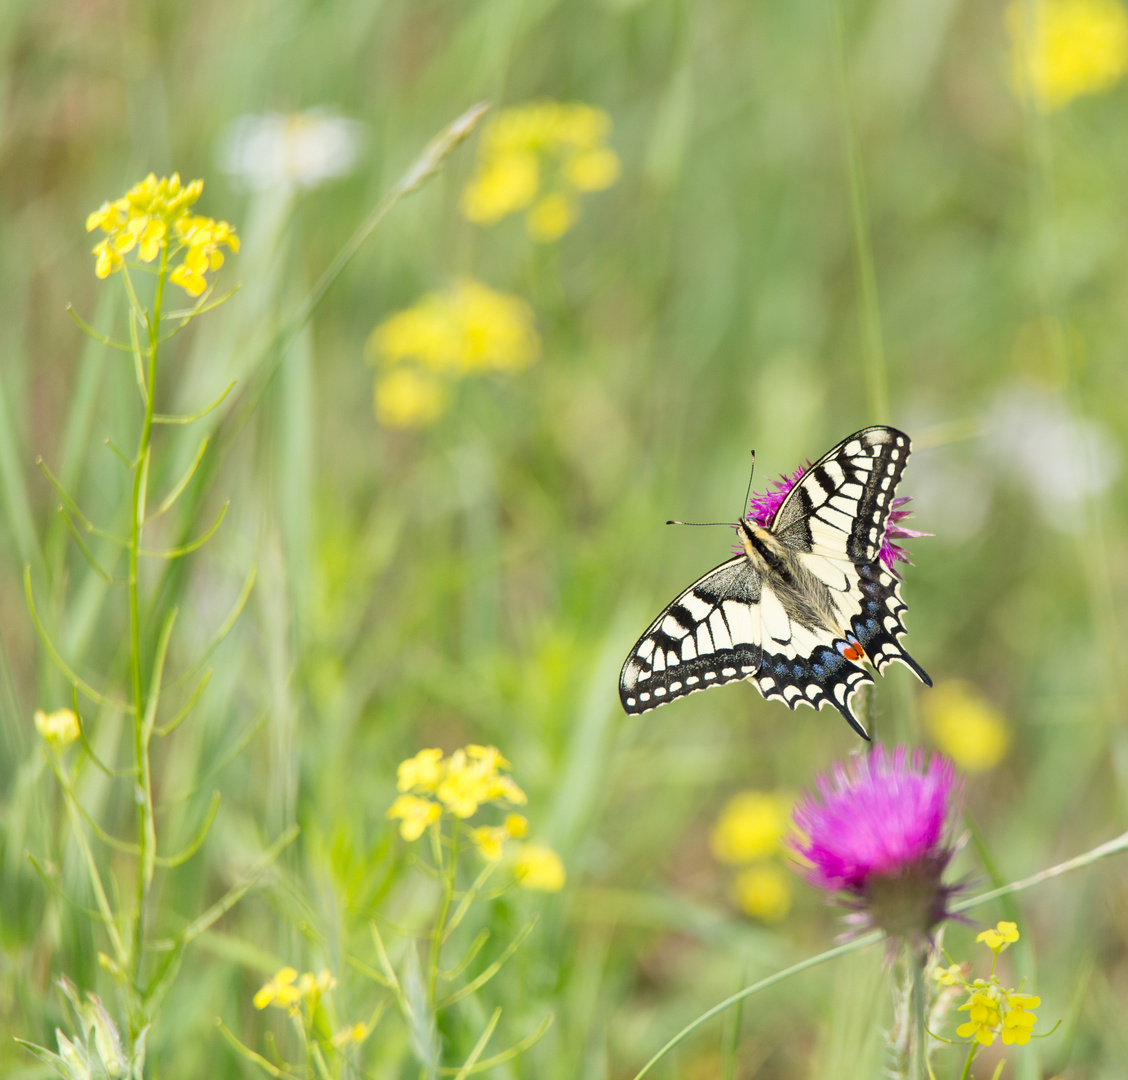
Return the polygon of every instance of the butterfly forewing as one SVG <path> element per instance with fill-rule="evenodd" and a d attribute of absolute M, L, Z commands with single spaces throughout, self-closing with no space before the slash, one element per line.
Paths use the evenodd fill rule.
<path fill-rule="evenodd" d="M 894 660 L 904 663 L 928 686 L 931 680 L 898 643 L 905 630 L 900 614 L 905 610 L 896 577 L 881 563 L 880 552 L 888 515 L 911 448 L 907 434 L 881 425 L 851 434 L 811 466 L 790 491 L 767 530 L 794 553 L 805 572 L 801 586 L 761 577 L 746 554 L 727 561 L 693 584 L 661 613 L 628 656 L 621 673 L 620 692 L 624 708 L 631 713 L 644 712 L 670 699 L 738 678 L 751 680 L 765 697 L 779 699 L 793 709 L 802 703 L 817 708 L 830 702 L 862 736 L 867 735 L 853 712 L 852 695 L 872 677 L 853 655 L 845 635 L 850 632 L 879 671 Z"/>
<path fill-rule="evenodd" d="M 760 577 L 743 555 L 719 565 L 688 588 L 664 610 L 635 644 L 620 673 L 620 697 L 627 713 L 642 713 L 666 701 L 710 686 L 753 676 L 760 667 L 760 635 L 758 609 L 761 596 Z"/>

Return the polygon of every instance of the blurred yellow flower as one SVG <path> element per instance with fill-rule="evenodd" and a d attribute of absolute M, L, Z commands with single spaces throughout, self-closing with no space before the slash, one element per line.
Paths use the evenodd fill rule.
<path fill-rule="evenodd" d="M 434 421 L 447 406 L 447 380 L 469 375 L 520 371 L 538 359 L 541 345 L 531 307 L 519 297 L 501 294 L 473 280 L 463 279 L 442 293 L 427 294 L 413 306 L 395 314 L 376 327 L 368 339 L 367 352 L 370 361 L 385 370 L 378 376 L 375 393 L 376 415 L 383 425 L 394 427 L 424 426 Z"/>
<path fill-rule="evenodd" d="M 414 367 L 400 367 L 378 377 L 374 391 L 374 405 L 376 418 L 385 427 L 403 429 L 427 426 L 439 417 L 445 409 L 449 395 L 446 384 L 437 376 Z"/>
<path fill-rule="evenodd" d="M 964 980 L 964 974 L 963 965 L 955 963 L 951 963 L 948 968 L 936 968 L 933 972 L 933 977 L 942 984 L 948 986 L 952 986 L 962 984 Z"/>
<path fill-rule="evenodd" d="M 528 833 L 528 821 L 520 814 L 508 814 L 502 826 L 490 827 L 484 826 L 470 830 L 470 838 L 484 858 L 491 862 L 499 860 L 503 857 L 505 841 L 515 838 L 524 838 Z"/>
<path fill-rule="evenodd" d="M 479 225 L 493 224 L 509 214 L 528 208 L 526 227 L 530 237 L 539 242 L 554 242 L 570 229 L 580 215 L 575 194 L 603 190 L 616 182 L 621 168 L 617 154 L 604 144 L 612 124 L 607 112 L 583 103 L 536 102 L 501 111 L 484 133 L 477 171 L 463 192 L 459 206 L 465 218 Z"/>
<path fill-rule="evenodd" d="M 158 180 L 152 173 L 112 203 L 106 202 L 86 218 L 87 232 L 99 229 L 108 235 L 92 249 L 96 257 L 95 274 L 102 279 L 125 266 L 124 256 L 136 248 L 141 262 L 152 263 L 169 244 L 170 234 L 176 243 L 169 251 L 170 257 L 183 250 L 186 258 L 170 273 L 170 279 L 194 296 L 202 295 L 206 287 L 205 273 L 219 269 L 224 260 L 220 244 L 237 253 L 240 242 L 229 223 L 192 215 L 189 210 L 203 191 L 203 181 L 198 179 L 184 186 L 178 174 Z"/>
<path fill-rule="evenodd" d="M 505 829 L 509 836 L 515 838 L 523 838 L 527 836 L 529 831 L 527 819 L 519 814 L 508 814 L 505 820 Z"/>
<path fill-rule="evenodd" d="M 1009 727 L 1005 719 L 972 684 L 959 680 L 950 680 L 936 685 L 924 701 L 926 723 L 938 748 L 950 757 L 966 772 L 978 772 L 990 769 L 999 763 L 1008 751 L 1011 739 Z"/>
<path fill-rule="evenodd" d="M 781 792 L 773 793 L 749 790 L 734 795 L 725 805 L 711 833 L 710 844 L 714 856 L 718 861 L 730 864 L 741 864 L 772 855 L 780 850 L 782 840 L 789 826 L 793 797 Z"/>
<path fill-rule="evenodd" d="M 505 840 L 510 837 L 505 827 L 479 827 L 470 830 L 470 838 L 485 859 L 492 862 L 500 860 L 503 854 Z"/>
<path fill-rule="evenodd" d="M 559 855 L 549 847 L 533 843 L 522 844 L 515 865 L 515 869 L 520 887 L 530 890 L 552 892 L 561 891 L 566 881 L 566 873 Z"/>
<path fill-rule="evenodd" d="M 301 992 L 298 987 L 293 985 L 298 976 L 296 969 L 287 966 L 279 970 L 274 977 L 266 982 L 254 996 L 253 1003 L 255 1008 L 261 1010 L 272 1004 L 290 1009 L 301 999 Z"/>
<path fill-rule="evenodd" d="M 465 819 L 474 815 L 483 804 L 524 805 L 528 798 L 509 776 L 498 770 L 512 768 L 496 747 L 471 744 L 445 757 L 439 748 L 426 749 L 400 763 L 397 769 L 397 786 L 400 793 L 385 815 L 391 819 L 400 819 L 400 835 L 409 842 L 418 839 L 431 823 L 437 821 L 446 813 L 458 819 Z M 470 838 L 483 856 L 492 861 L 500 858 L 505 840 L 526 836 L 529 824 L 521 814 L 508 813 L 502 825 L 493 827 L 482 826 L 470 830 Z M 435 795 L 437 801 L 424 797 L 416 792 Z"/>
<path fill-rule="evenodd" d="M 1041 997 L 1021 993 L 1012 990 L 1005 993 L 1008 1009 L 1004 1017 L 1001 1035 L 1002 1041 L 1005 1045 L 1026 1045 L 1032 1036 L 1032 1029 L 1038 1019 L 1031 1010 L 1041 1005 Z"/>
<path fill-rule="evenodd" d="M 1012 0 L 1007 12 L 1007 20 L 1012 42 L 1012 61 L 1015 83 L 1021 93 L 1029 93 L 1040 110 L 1048 112 L 1060 109 L 1077 96 L 1108 91 L 1128 70 L 1128 12 L 1118 0 Z"/>
<path fill-rule="evenodd" d="M 1010 944 L 1019 940 L 1020 935 L 1014 922 L 1000 921 L 995 928 L 981 932 L 976 938 L 977 942 L 983 942 L 997 955 Z"/>
<path fill-rule="evenodd" d="M 442 776 L 442 763 L 443 753 L 441 749 L 433 748 L 419 751 L 415 756 L 400 763 L 397 769 L 397 789 L 401 792 L 407 792 L 415 789 L 427 792 L 434 792 Z"/>
<path fill-rule="evenodd" d="M 336 986 L 336 980 L 326 968 L 316 975 L 310 972 L 302 974 L 298 982 L 298 988 L 302 997 L 314 997 L 318 998 L 329 990 Z"/>
<path fill-rule="evenodd" d="M 495 756 L 481 756 L 469 757 L 466 750 L 457 750 L 445 761 L 443 778 L 436 790 L 437 797 L 451 813 L 460 818 L 467 818 L 473 815 L 481 803 L 503 800 L 522 806 L 528 800 L 523 791 L 508 777 L 497 773 L 498 764 L 505 761 L 494 751 Z"/>
<path fill-rule="evenodd" d="M 70 709 L 65 708 L 48 713 L 38 709 L 34 714 L 33 721 L 36 729 L 45 742 L 57 749 L 61 749 L 77 740 L 81 736 L 76 714 Z"/>
<path fill-rule="evenodd" d="M 774 864 L 767 864 L 747 868 L 738 874 L 733 884 L 733 891 L 736 901 L 745 913 L 764 922 L 778 922 L 789 912 L 791 904 L 791 893 L 788 879 L 780 867 Z"/>
<path fill-rule="evenodd" d="M 502 152 L 492 159 L 480 171 L 475 181 L 464 190 L 460 204 L 463 215 L 474 224 L 492 224 L 513 212 L 526 208 L 533 201 L 539 186 L 539 169 L 536 155 L 526 152 Z"/>
<path fill-rule="evenodd" d="M 390 819 L 401 819 L 400 832 L 403 839 L 410 842 L 418 839 L 429 825 L 440 818 L 442 810 L 439 805 L 427 799 L 412 795 L 399 795 L 385 815 Z"/>
<path fill-rule="evenodd" d="M 527 217 L 527 229 L 530 237 L 539 242 L 552 242 L 558 239 L 571 228 L 578 216 L 578 207 L 575 199 L 556 191 L 541 198 L 530 211 Z"/>
<path fill-rule="evenodd" d="M 338 1031 L 333 1037 L 332 1042 L 334 1046 L 341 1047 L 353 1043 L 359 1043 L 364 1041 L 370 1032 L 369 1026 L 362 1022 L 357 1022 Z"/>
<path fill-rule="evenodd" d="M 587 192 L 603 190 L 615 183 L 620 173 L 620 164 L 617 155 L 611 150 L 604 148 L 576 154 L 567 162 L 564 172 L 567 179 L 577 190 Z"/>

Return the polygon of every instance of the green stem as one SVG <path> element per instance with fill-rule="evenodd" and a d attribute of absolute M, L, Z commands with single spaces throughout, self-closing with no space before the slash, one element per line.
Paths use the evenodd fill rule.
<path fill-rule="evenodd" d="M 138 782 L 138 841 L 140 852 L 137 876 L 136 909 L 133 940 L 133 974 L 136 985 L 140 985 L 145 935 L 145 915 L 155 862 L 156 844 L 148 747 L 151 732 L 145 722 L 146 704 L 143 686 L 138 581 L 138 563 L 144 523 L 150 447 L 155 401 L 155 375 L 161 313 L 169 256 L 167 241 L 162 247 L 152 314 L 148 319 L 147 376 L 144 389 L 145 413 L 135 461 L 130 523 L 128 588 L 129 592 L 131 648 L 130 663 L 133 700 L 134 742 Z"/>
<path fill-rule="evenodd" d="M 445 936 L 446 923 L 452 904 L 456 880 L 460 833 L 460 824 L 458 819 L 453 818 L 449 866 L 444 867 L 443 894 L 439 912 L 433 928 L 429 963 L 428 986 L 428 1002 L 433 1010 L 442 947 Z"/>
<path fill-rule="evenodd" d="M 911 979 L 909 1058 L 909 1080 L 927 1080 L 927 1062 L 926 1058 L 927 1030 L 924 973 L 926 955 L 917 949 L 911 949 L 907 958 Z"/>
<path fill-rule="evenodd" d="M 979 1044 L 974 1041 L 970 1045 L 968 1055 L 966 1059 L 964 1067 L 961 1074 L 960 1080 L 968 1080 L 970 1074 L 970 1070 L 972 1062 Z"/>
<path fill-rule="evenodd" d="M 828 0 L 833 42 L 835 80 L 839 99 L 841 128 L 849 189 L 852 235 L 859 294 L 863 369 L 870 422 L 885 423 L 889 417 L 889 393 L 883 336 L 871 239 L 864 174 L 849 79 L 845 19 L 842 0 Z"/>

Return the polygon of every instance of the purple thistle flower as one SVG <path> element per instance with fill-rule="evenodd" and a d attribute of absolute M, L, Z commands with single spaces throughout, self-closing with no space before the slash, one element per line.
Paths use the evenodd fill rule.
<path fill-rule="evenodd" d="M 761 527 L 767 529 L 789 492 L 804 474 L 810 466 L 809 461 L 805 467 L 801 467 L 789 476 L 783 474 L 779 480 L 770 481 L 776 490 L 768 490 L 764 495 L 752 494 L 750 501 L 750 511 L 747 517 Z"/>
<path fill-rule="evenodd" d="M 794 822 L 803 835 L 790 841 L 791 848 L 804 862 L 801 872 L 812 886 L 839 895 L 854 913 L 846 919 L 857 928 L 877 925 L 893 938 L 926 939 L 932 927 L 949 915 L 946 904 L 954 889 L 941 883 L 941 877 L 957 847 L 951 835 L 962 804 L 962 788 L 951 761 L 935 753 L 926 762 L 924 752 L 898 746 L 891 755 L 879 745 L 871 753 L 834 766 L 832 783 L 825 775 L 816 778 L 817 793 L 806 792 L 794 810 Z"/>
<path fill-rule="evenodd" d="M 901 508 L 911 501 L 911 496 L 902 496 L 892 500 L 886 520 L 880 553 L 880 559 L 892 573 L 899 577 L 894 564 L 899 561 L 912 565 L 906 550 L 893 541 L 925 537 L 931 534 L 904 527 L 900 523 L 910 516 L 913 511 Z M 799 468 L 789 476 L 781 475 L 780 479 L 771 481 L 773 488 L 762 495 L 753 493 L 750 500 L 750 509 L 747 518 L 763 528 L 768 527 L 788 494 L 810 466 L 809 461 L 807 466 Z"/>

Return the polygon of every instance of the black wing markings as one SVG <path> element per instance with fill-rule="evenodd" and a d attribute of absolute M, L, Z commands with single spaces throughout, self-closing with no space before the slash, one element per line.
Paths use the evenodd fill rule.
<path fill-rule="evenodd" d="M 788 621 L 784 638 L 775 637 L 766 624 L 779 631 L 779 606 L 769 581 L 763 581 L 747 556 L 742 554 L 716 567 L 693 584 L 661 612 L 628 655 L 620 675 L 620 698 L 627 713 L 641 713 L 675 698 L 730 681 L 750 680 L 765 698 L 781 700 L 793 710 L 801 703 L 817 709 L 829 702 L 865 738 L 869 737 L 853 713 L 853 695 L 873 677 L 853 655 L 843 656 L 845 641 L 825 628 Z M 930 687 L 931 679 L 898 643 L 905 632 L 899 582 L 879 558 L 889 512 L 912 446 L 907 435 L 891 427 L 873 426 L 850 435 L 808 468 L 781 505 L 768 528 L 829 590 L 844 626 L 849 626 L 869 661 L 881 672 L 889 662 L 902 662 Z"/>

